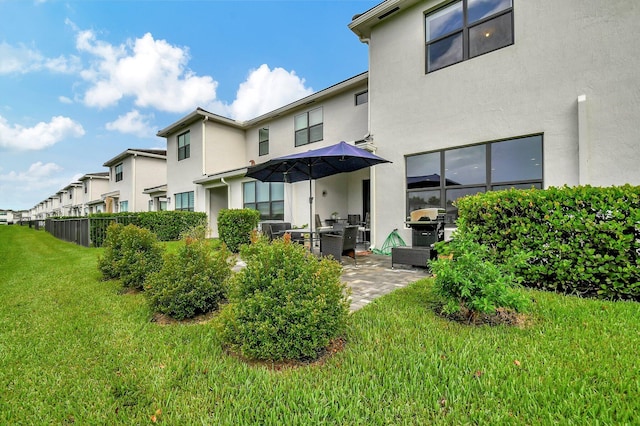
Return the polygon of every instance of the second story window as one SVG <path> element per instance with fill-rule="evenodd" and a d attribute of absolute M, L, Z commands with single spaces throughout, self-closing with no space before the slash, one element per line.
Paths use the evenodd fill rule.
<path fill-rule="evenodd" d="M 434 12 L 426 14 L 426 73 L 505 47 L 514 43 L 513 16 L 513 0 L 460 0 Z"/>
<path fill-rule="evenodd" d="M 88 183 L 86 180 L 83 185 L 84 187 L 84 193 L 87 194 L 88 192 Z"/>
<path fill-rule="evenodd" d="M 190 132 L 186 132 L 178 136 L 178 161 L 185 159 L 190 157 Z"/>
<path fill-rule="evenodd" d="M 368 91 L 364 91 L 355 95 L 355 104 L 356 106 L 364 104 L 368 102 Z"/>
<path fill-rule="evenodd" d="M 300 146 L 319 141 L 323 139 L 323 112 L 322 107 L 309 111 L 294 117 L 295 129 L 295 146 Z"/>
<path fill-rule="evenodd" d="M 124 180 L 123 179 L 123 164 L 121 163 L 114 167 L 115 175 L 115 180 L 116 182 Z"/>
<path fill-rule="evenodd" d="M 270 128 L 267 127 L 259 129 L 258 133 L 259 139 L 259 154 L 260 156 L 269 154 L 269 129 Z"/>

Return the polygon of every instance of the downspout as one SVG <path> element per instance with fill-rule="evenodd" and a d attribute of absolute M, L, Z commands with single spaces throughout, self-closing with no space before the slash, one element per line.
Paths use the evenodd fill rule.
<path fill-rule="evenodd" d="M 136 193 L 135 189 L 136 185 L 135 186 L 136 178 L 136 160 L 137 154 L 133 154 L 132 165 L 132 203 L 131 203 L 133 210 L 131 210 L 128 205 L 128 212 L 135 211 L 137 211 L 136 206 Z"/>
<path fill-rule="evenodd" d="M 227 186 L 227 196 L 228 204 L 227 208 L 231 209 L 232 208 L 231 203 L 231 191 L 230 184 L 229 184 L 225 181 L 224 177 L 221 177 L 220 179 L 223 184 Z"/>
<path fill-rule="evenodd" d="M 202 174 L 204 177 L 207 173 L 206 172 L 206 123 L 209 119 L 209 117 L 205 116 L 202 121 Z"/>

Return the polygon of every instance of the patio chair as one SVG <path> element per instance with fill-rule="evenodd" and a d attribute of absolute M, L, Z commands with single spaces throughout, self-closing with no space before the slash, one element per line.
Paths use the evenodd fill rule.
<path fill-rule="evenodd" d="M 356 250 L 356 237 L 357 239 L 358 226 L 346 226 L 341 234 L 321 234 L 321 256 L 326 257 L 331 256 L 342 264 L 342 256 L 345 255 L 354 258 L 354 263 L 357 267 Z"/>
<path fill-rule="evenodd" d="M 332 227 L 330 226 L 323 226 L 319 214 L 315 214 L 315 229 L 319 231 L 320 230 L 330 229 Z"/>
<path fill-rule="evenodd" d="M 359 241 L 357 242 L 363 243 L 368 242 L 368 240 L 367 236 L 370 231 L 370 215 L 368 211 L 365 215 L 365 219 L 364 222 L 359 223 L 358 229 Z"/>
<path fill-rule="evenodd" d="M 361 218 L 360 214 L 348 214 L 348 220 L 347 220 L 349 225 L 361 225 Z"/>

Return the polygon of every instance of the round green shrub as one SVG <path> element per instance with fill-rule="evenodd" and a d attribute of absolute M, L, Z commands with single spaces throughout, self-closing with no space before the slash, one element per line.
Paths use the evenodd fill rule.
<path fill-rule="evenodd" d="M 222 310 L 220 320 L 222 340 L 234 351 L 248 358 L 263 360 L 307 360 L 317 358 L 333 339 L 338 337 L 345 331 L 349 312 L 348 292 L 345 284 L 341 282 L 341 267 L 337 262 L 327 259 L 319 260 L 305 250 L 303 246 L 278 239 L 270 244 L 258 239 L 253 245 L 244 247 L 241 254 L 247 265 L 231 281 L 229 302 Z"/>
<path fill-rule="evenodd" d="M 161 270 L 151 274 L 145 283 L 145 288 L 149 303 L 153 310 L 170 316 L 179 320 L 188 318 L 217 309 L 219 303 L 225 299 L 226 291 L 226 281 L 230 275 L 229 252 L 224 246 L 214 251 L 206 240 L 186 238 L 184 244 L 179 249 L 177 253 L 167 253 L 164 257 L 164 263 Z"/>
<path fill-rule="evenodd" d="M 98 268 L 105 280 L 109 280 L 119 278 L 120 274 L 118 263 L 122 257 L 122 242 L 121 233 L 125 226 L 117 223 L 112 223 L 108 226 L 105 240 L 103 245 L 104 249 L 102 255 L 98 255 Z"/>
<path fill-rule="evenodd" d="M 116 268 L 124 288 L 143 289 L 144 282 L 149 274 L 160 269 L 162 265 L 162 261 L 163 247 L 159 244 L 156 236 L 151 231 L 132 225 L 127 225 L 120 232 L 119 239 L 121 244 L 120 249 L 120 258 L 116 262 Z"/>
<path fill-rule="evenodd" d="M 218 213 L 218 219 L 217 221 L 220 240 L 222 240 L 233 253 L 238 253 L 242 245 L 246 245 L 250 243 L 252 231 L 256 229 L 260 219 L 260 214 L 257 210 L 251 209 L 221 209 Z"/>
<path fill-rule="evenodd" d="M 433 290 L 436 297 L 442 304 L 443 313 L 453 314 L 464 308 L 473 313 L 479 313 L 488 314 L 495 313 L 498 308 L 508 308 L 519 312 L 525 310 L 529 304 L 529 300 L 513 287 L 520 284 L 513 271 L 517 264 L 525 261 L 525 255 L 512 259 L 510 263 L 499 266 L 491 261 L 489 249 L 458 232 L 450 243 L 438 243 L 436 247 L 441 258 L 430 262 L 431 269 L 435 277 L 435 281 Z M 452 254 L 452 259 L 446 256 Z"/>

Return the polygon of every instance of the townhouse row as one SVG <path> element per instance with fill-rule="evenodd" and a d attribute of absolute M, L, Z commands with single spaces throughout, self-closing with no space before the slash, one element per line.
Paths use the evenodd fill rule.
<path fill-rule="evenodd" d="M 353 213 L 370 218 L 371 244 L 380 246 L 395 228 L 406 241 L 411 241 L 411 232 L 405 223 L 412 210 L 434 206 L 447 209 L 446 222 L 452 226 L 456 218 L 455 200 L 464 195 L 508 188 L 543 188 L 551 186 L 640 184 L 640 120 L 640 45 L 636 41 L 640 33 L 640 3 L 602 0 L 529 1 L 521 0 L 387 0 L 353 18 L 347 25 L 369 49 L 369 70 L 291 104 L 245 122 L 236 121 L 199 108 L 158 132 L 158 136 L 166 139 L 166 152 L 130 149 L 105 163 L 110 172 L 87 175 L 33 209 L 32 214 L 85 214 L 97 211 L 188 210 L 207 212 L 213 237 L 217 235 L 217 214 L 221 208 L 254 208 L 260 211 L 262 220 L 283 220 L 302 227 L 315 213 L 324 219 L 334 212 L 343 217 Z M 369 150 L 392 162 L 363 170 L 328 177 L 309 183 L 264 183 L 245 177 L 248 167 L 276 157 L 331 145 L 343 140 Z M 71 203 L 77 190 L 83 202 Z"/>

